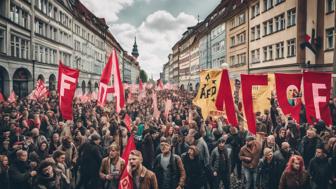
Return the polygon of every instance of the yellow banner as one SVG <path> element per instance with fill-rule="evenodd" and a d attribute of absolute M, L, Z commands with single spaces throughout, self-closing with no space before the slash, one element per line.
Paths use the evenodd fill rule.
<path fill-rule="evenodd" d="M 203 118 L 205 119 L 209 116 L 215 117 L 219 117 L 226 114 L 224 113 L 226 112 L 218 111 L 215 105 L 221 78 L 221 75 L 222 71 L 220 70 L 202 70 L 200 74 L 200 86 L 197 95 L 193 100 L 193 103 L 197 106 L 201 108 Z"/>
<path fill-rule="evenodd" d="M 268 74 L 268 85 L 266 86 L 253 86 L 252 91 L 253 106 L 254 112 L 261 112 L 263 115 L 264 111 L 265 110 L 270 110 L 270 105 L 271 107 L 270 100 L 272 92 L 275 88 L 275 79 L 274 74 Z"/>

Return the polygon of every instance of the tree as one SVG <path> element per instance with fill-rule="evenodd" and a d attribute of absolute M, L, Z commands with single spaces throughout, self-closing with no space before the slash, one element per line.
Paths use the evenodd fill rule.
<path fill-rule="evenodd" d="M 143 82 L 147 82 L 148 81 L 148 77 L 145 71 L 141 69 L 140 72 L 140 78 L 142 81 Z"/>

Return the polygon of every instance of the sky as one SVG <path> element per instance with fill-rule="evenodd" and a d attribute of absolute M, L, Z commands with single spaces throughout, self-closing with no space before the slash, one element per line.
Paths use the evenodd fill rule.
<path fill-rule="evenodd" d="M 198 21 L 198 16 L 201 21 L 219 4 L 220 0 L 81 0 L 82 3 L 98 17 L 104 17 L 109 26 L 109 29 L 123 48 L 131 54 L 135 35 L 137 40 L 139 55 L 139 61 L 141 68 L 145 70 L 150 78 L 158 79 L 164 63 L 168 63 L 168 55 L 172 52 L 171 47 L 178 41 L 189 26 L 194 26 Z"/>

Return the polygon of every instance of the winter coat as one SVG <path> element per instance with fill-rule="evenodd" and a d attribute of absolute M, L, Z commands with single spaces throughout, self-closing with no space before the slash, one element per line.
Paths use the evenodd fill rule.
<path fill-rule="evenodd" d="M 78 150 L 79 158 L 80 172 L 84 177 L 89 178 L 99 178 L 99 172 L 101 164 L 102 157 L 100 147 L 94 143 L 92 142 L 87 142 L 80 146 Z"/>
<path fill-rule="evenodd" d="M 10 188 L 15 189 L 31 189 L 31 178 L 29 168 L 29 166 L 27 162 L 19 161 L 21 160 L 17 160 L 10 166 L 9 170 L 10 186 Z"/>
<path fill-rule="evenodd" d="M 226 146 L 222 152 L 221 152 L 219 151 L 218 147 L 216 147 L 211 153 L 210 164 L 212 171 L 213 172 L 217 171 L 218 175 L 222 175 L 229 176 L 230 170 L 230 160 L 228 154 L 228 152 Z M 221 158 L 221 154 L 222 153 L 222 156 Z"/>
<path fill-rule="evenodd" d="M 143 155 L 143 165 L 147 168 L 151 170 L 153 166 L 153 162 L 155 158 L 155 152 L 153 139 L 150 133 L 149 134 L 149 129 L 145 129 L 143 133 L 143 140 L 141 144 L 141 151 Z"/>
<path fill-rule="evenodd" d="M 139 180 L 140 184 L 139 189 L 159 189 L 158 184 L 156 177 L 156 175 L 154 173 L 143 166 L 141 166 L 140 175 L 138 176 L 140 176 Z M 133 182 L 133 186 L 135 184 L 134 180 Z M 134 179 L 134 176 L 133 177 Z"/>
<path fill-rule="evenodd" d="M 170 173 L 171 178 L 165 178 L 163 177 L 164 173 L 163 174 L 164 170 L 161 164 L 161 154 L 160 154 L 155 158 L 153 170 L 157 177 L 158 183 L 160 189 L 163 188 L 163 183 L 164 179 L 169 179 L 170 187 L 175 189 L 178 185 L 179 186 L 183 187 L 185 184 L 186 175 L 182 160 L 179 156 L 172 153 L 171 153 L 169 162 L 168 166 L 168 170 Z"/>
<path fill-rule="evenodd" d="M 9 172 L 8 168 L 3 167 L 5 166 L 0 165 L 0 184 L 1 188 L 5 189 L 9 189 Z"/>
<path fill-rule="evenodd" d="M 272 159 L 270 162 L 266 162 L 268 161 L 264 159 L 260 159 L 257 169 L 257 179 L 256 184 L 257 188 L 264 189 L 276 189 L 278 188 L 279 180 L 273 175 L 279 175 L 277 174 L 281 171 L 279 166 L 279 162 L 273 158 Z"/>
<path fill-rule="evenodd" d="M 255 168 L 258 166 L 260 154 L 261 152 L 261 146 L 259 142 L 255 141 L 254 141 L 252 145 L 252 148 L 248 148 L 247 145 L 243 146 L 241 149 L 239 155 L 241 161 L 242 159 L 242 165 L 246 168 L 254 169 Z M 250 161 L 245 158 L 248 157 L 252 159 Z"/>
<path fill-rule="evenodd" d="M 62 185 L 63 185 L 62 181 L 61 172 L 54 169 L 54 173 L 53 177 L 50 178 L 44 175 L 40 174 L 37 175 L 36 183 L 34 188 L 37 189 L 62 189 Z"/>
<path fill-rule="evenodd" d="M 106 188 L 118 188 L 119 180 L 123 170 L 124 170 L 125 166 L 125 162 L 120 156 L 114 167 L 113 171 L 114 173 L 118 172 L 118 175 L 112 176 L 114 176 L 113 180 L 109 181 L 105 179 L 106 174 L 107 175 L 111 175 L 112 174 L 111 169 L 111 158 L 109 157 L 105 157 L 102 161 L 100 169 L 100 177 L 105 183 Z"/>
<path fill-rule="evenodd" d="M 185 188 L 188 189 L 198 189 L 202 187 L 205 183 L 205 178 L 206 178 L 204 166 L 203 162 L 200 160 L 198 156 L 197 155 L 194 159 L 190 159 L 188 154 L 187 153 L 183 153 L 185 154 L 182 154 L 182 159 L 184 166 L 186 174 L 186 181 Z"/>
<path fill-rule="evenodd" d="M 313 187 L 313 185 L 318 186 L 313 188 L 317 188 L 322 189 L 324 188 L 327 188 L 329 180 L 331 177 L 332 171 L 330 168 L 331 166 L 329 162 L 327 157 L 321 158 L 314 157 L 310 162 L 309 169 L 309 173 L 311 177 L 311 182 Z"/>
<path fill-rule="evenodd" d="M 309 165 L 310 160 L 315 156 L 316 147 L 322 142 L 320 138 L 316 137 L 310 139 L 306 136 L 302 138 L 301 145 L 301 149 L 300 153 L 301 153 L 304 160 L 305 166 L 308 167 Z"/>
<path fill-rule="evenodd" d="M 286 172 L 288 171 L 283 172 L 282 176 L 281 177 L 279 185 L 279 189 L 310 189 L 310 179 L 308 174 L 307 171 L 303 170 L 304 171 L 300 174 L 296 171 Z"/>

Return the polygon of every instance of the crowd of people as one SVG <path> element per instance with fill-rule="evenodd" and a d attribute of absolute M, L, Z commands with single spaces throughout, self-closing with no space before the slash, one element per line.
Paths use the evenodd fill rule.
<path fill-rule="evenodd" d="M 193 94 L 183 90 L 161 90 L 156 92 L 160 115 L 157 120 L 153 115 L 153 103 L 152 94 L 155 89 L 146 89 L 146 94 L 140 101 L 136 100 L 129 101 L 120 113 L 116 113 L 114 102 L 109 102 L 104 106 L 98 105 L 96 100 L 82 102 L 76 97 L 73 102 L 73 120 L 64 121 L 60 113 L 56 92 L 51 92 L 49 98 L 37 101 L 24 98 L 11 103 L 5 101 L 0 103 L 0 185 L 2 189 L 117 189 L 123 170 L 128 169 L 131 174 L 133 189 L 212 189 L 223 188 L 227 189 L 241 187 L 247 189 L 327 189 L 336 188 L 336 97 L 329 102 L 334 126 L 327 126 L 321 119 L 312 124 L 306 123 L 304 106 L 302 107 L 300 124 L 288 117 L 282 115 L 275 98 L 270 100 L 270 109 L 256 113 L 257 125 L 257 136 L 251 135 L 244 126 L 244 122 L 240 121 L 239 125 L 229 125 L 223 116 L 202 118 L 200 109 L 192 104 Z M 121 158 L 131 134 L 135 137 L 136 149 L 131 151 L 127 163 Z M 165 102 L 168 98 L 172 101 L 172 107 L 168 114 L 165 113 Z M 131 130 L 129 131 L 124 120 L 127 113 L 131 119 Z M 125 99 L 130 97 L 128 90 Z"/>

